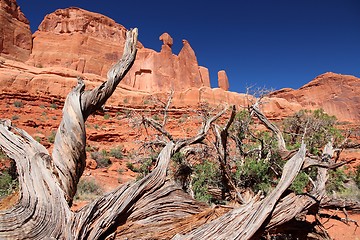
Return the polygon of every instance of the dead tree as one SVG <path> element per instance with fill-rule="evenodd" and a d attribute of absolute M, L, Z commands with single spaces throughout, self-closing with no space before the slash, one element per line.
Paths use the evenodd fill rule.
<path fill-rule="evenodd" d="M 321 200 L 324 194 L 324 185 L 326 181 L 326 171 L 330 164 L 317 161 L 307 163 L 305 144 L 286 163 L 279 184 L 263 201 L 255 198 L 239 207 L 229 209 L 220 212 L 219 208 L 210 209 L 204 204 L 197 202 L 182 190 L 167 174 L 171 157 L 183 148 L 203 141 L 212 125 L 226 110 L 220 112 L 205 121 L 197 134 L 187 139 L 175 139 L 159 125 L 149 122 L 168 138 L 157 159 L 154 169 L 145 177 L 137 181 L 128 183 L 109 193 L 95 200 L 76 212 L 70 210 L 79 179 L 84 171 L 85 163 L 85 122 L 89 115 L 103 106 L 132 65 L 136 57 L 137 29 L 128 31 L 123 57 L 108 73 L 108 80 L 94 90 L 86 91 L 83 81 L 79 77 L 77 86 L 67 96 L 63 110 L 63 117 L 57 132 L 52 155 L 40 144 L 24 131 L 15 127 L 7 120 L 0 120 L 0 147 L 16 164 L 19 177 L 20 190 L 18 203 L 10 209 L 0 211 L 0 239 L 103 239 L 118 236 L 134 239 L 206 239 L 250 239 L 289 221 Z M 316 165 L 322 164 L 316 181 L 312 196 L 284 194 L 300 170 L 306 166 Z M 229 177 L 226 165 L 226 146 L 218 141 L 219 153 L 223 155 L 219 158 L 224 167 L 224 176 Z M 231 118 L 225 129 L 214 128 L 220 142 L 232 122 Z M 332 149 L 329 145 L 327 152 L 332 156 Z"/>

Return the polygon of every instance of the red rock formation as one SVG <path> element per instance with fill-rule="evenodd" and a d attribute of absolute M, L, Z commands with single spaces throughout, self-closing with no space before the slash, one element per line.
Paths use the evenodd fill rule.
<path fill-rule="evenodd" d="M 173 44 L 173 40 L 171 36 L 167 33 L 163 33 L 159 38 L 163 43 L 161 51 L 170 51 L 171 53 L 171 48 Z"/>
<path fill-rule="evenodd" d="M 76 76 L 80 76 L 85 79 L 86 87 L 89 89 L 93 88 L 106 80 L 105 78 L 94 74 L 85 73 L 81 74 L 78 71 L 61 67 L 43 67 L 41 68 L 27 65 L 27 64 L 2 58 L 0 56 L 0 99 L 9 98 L 41 99 L 50 101 L 54 100 L 62 102 L 68 93 L 77 83 Z M 212 105 L 227 104 L 246 105 L 247 97 L 243 94 L 225 91 L 221 89 L 212 89 L 208 87 L 203 87 L 199 88 L 192 88 L 182 91 L 175 91 L 173 99 L 173 106 L 176 108 L 191 108 L 197 106 L 200 102 L 205 102 Z M 152 95 L 156 95 L 160 99 L 167 100 L 167 92 L 149 93 L 132 88 L 122 83 L 121 82 L 116 91 L 107 103 L 107 107 L 114 106 L 125 105 L 129 104 L 133 107 L 142 106 L 146 100 Z"/>
<path fill-rule="evenodd" d="M 340 121 L 360 122 L 360 79 L 349 75 L 344 75 L 328 72 L 317 77 L 307 84 L 297 90 L 289 89 L 283 89 L 272 94 L 273 97 L 283 98 L 290 102 L 300 104 L 303 108 L 312 109 L 323 108 L 328 114 L 337 116 Z"/>
<path fill-rule="evenodd" d="M 33 36 L 33 49 L 30 60 L 27 62 L 32 65 L 41 67 L 60 66 L 83 72 L 92 73 L 105 76 L 110 66 L 120 57 L 125 41 L 125 37 L 126 29 L 121 25 L 116 23 L 111 19 L 102 15 L 77 8 L 69 8 L 67 9 L 60 9 L 46 16 Z"/>
<path fill-rule="evenodd" d="M 218 73 L 218 84 L 219 88 L 224 89 L 222 90 L 228 91 L 229 87 L 229 84 L 227 75 L 225 71 L 224 70 L 220 70 Z"/>
<path fill-rule="evenodd" d="M 34 35 L 34 45 L 31 59 L 27 62 L 38 67 L 31 67 L 25 64 L 9 60 L 8 51 L 16 59 L 24 60 L 28 55 L 18 42 L 7 36 L 21 36 L 22 31 L 30 31 L 28 22 L 14 1 L 6 0 L 0 0 L 1 6 L 0 19 L 3 23 L 0 28 L 8 33 L 5 37 L 1 38 L 3 48 L 1 52 L 8 59 L 0 58 L 0 91 L 4 94 L 30 97 L 53 98 L 62 99 L 76 83 L 75 77 L 82 74 L 90 88 L 102 81 L 110 65 L 114 63 L 122 53 L 126 29 L 109 18 L 102 15 L 75 8 L 58 10 L 51 14 L 47 15 Z M 139 43 L 139 51 L 134 65 L 119 89 L 113 98 L 109 100 L 109 105 L 118 106 L 126 102 L 141 105 L 148 96 L 157 92 L 159 96 L 165 96 L 170 89 L 175 90 L 174 101 L 174 106 L 182 108 L 196 105 L 201 102 L 207 102 L 211 104 L 229 104 L 246 105 L 247 97 L 241 94 L 228 92 L 229 84 L 225 71 L 218 71 L 219 89 L 210 89 L 209 69 L 199 66 L 194 51 L 186 40 L 178 56 L 172 53 L 173 40 L 169 34 L 165 33 L 159 37 L 163 44 L 160 52 L 145 48 Z M 271 119 L 281 119 L 302 108 L 314 109 L 322 108 L 330 114 L 336 115 L 340 121 L 359 122 L 360 117 L 359 102 L 359 79 L 355 77 L 331 73 L 327 73 L 318 77 L 308 84 L 298 90 L 284 89 L 273 94 L 264 106 L 264 110 Z M 4 24 L 10 24 L 12 30 L 4 30 Z M 10 45 L 13 41 L 18 45 Z"/>
<path fill-rule="evenodd" d="M 126 29 L 121 25 L 116 23 L 111 19 L 100 14 L 89 12 L 85 10 L 77 8 L 59 9 L 58 10 L 46 16 L 40 26 L 38 31 L 34 33 L 34 46 L 30 61 L 27 63 L 40 67 L 59 66 L 69 68 L 85 73 L 92 73 L 103 76 L 106 76 L 107 71 L 110 67 L 122 54 Z M 140 43 L 136 61 L 123 83 L 138 90 L 150 92 L 165 92 L 171 89 L 178 90 L 185 90 L 192 87 L 210 86 L 209 76 L 205 72 L 198 64 L 195 54 L 188 41 L 183 41 L 184 45 L 178 56 L 172 54 L 171 48 L 174 41 L 169 34 L 165 33 L 160 36 L 160 40 L 163 41 L 162 49 L 160 53 L 150 49 L 144 48 Z"/>
<path fill-rule="evenodd" d="M 22 61 L 26 61 L 29 57 L 31 52 L 32 44 L 32 34 L 30 29 L 29 22 L 20 9 L 15 0 L 0 0 L 0 55 L 10 59 Z"/>

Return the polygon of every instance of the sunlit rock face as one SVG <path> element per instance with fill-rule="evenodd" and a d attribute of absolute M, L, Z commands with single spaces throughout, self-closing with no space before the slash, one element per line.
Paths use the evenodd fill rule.
<path fill-rule="evenodd" d="M 89 88 L 96 86 L 106 80 L 106 74 L 108 70 L 122 55 L 126 36 L 126 28 L 105 16 L 77 8 L 60 9 L 46 16 L 33 36 L 32 44 L 29 23 L 14 0 L 0 0 L 0 29 L 2 33 L 0 40 L 0 91 L 8 96 L 25 96 L 29 98 L 52 98 L 63 99 L 76 83 L 76 76 L 83 76 Z M 114 106 L 122 105 L 126 102 L 135 105 L 140 106 L 150 94 L 156 94 L 165 99 L 170 90 L 174 90 L 173 106 L 180 108 L 196 106 L 200 103 L 206 103 L 219 106 L 235 104 L 240 108 L 249 104 L 250 97 L 242 94 L 229 91 L 229 81 L 225 71 L 219 71 L 218 76 L 219 88 L 210 88 L 209 69 L 198 65 L 196 55 L 189 42 L 183 39 L 183 46 L 178 55 L 172 52 L 173 39 L 167 32 L 158 37 L 162 44 L 160 52 L 145 48 L 139 41 L 138 46 L 138 52 L 135 63 L 115 93 L 108 103 Z M 315 109 L 322 108 L 329 114 L 334 115 L 341 121 L 360 122 L 360 79 L 352 76 L 330 73 L 326 73 L 319 76 L 298 90 L 284 89 L 277 91 L 266 98 L 262 106 L 263 110 L 270 119 L 280 120 L 301 109 Z"/>
<path fill-rule="evenodd" d="M 222 70 L 218 72 L 218 82 L 219 88 L 224 89 L 222 90 L 228 91 L 229 89 L 229 83 L 227 75 L 225 71 L 223 70 Z"/>
<path fill-rule="evenodd" d="M 324 109 L 327 114 L 334 115 L 341 121 L 360 122 L 360 79 L 356 77 L 328 72 L 318 76 L 307 84 L 297 90 L 289 89 L 284 89 L 276 92 L 271 96 L 286 99 L 288 102 L 301 104 L 302 108 L 312 109 L 316 109 L 320 108 Z"/>
<path fill-rule="evenodd" d="M 20 9 L 15 0 L 0 0 L 0 55 L 3 57 L 14 60 L 22 61 L 26 61 L 29 57 L 31 52 L 32 46 L 32 34 L 30 29 L 29 22 Z"/>
<path fill-rule="evenodd" d="M 60 66 L 76 70 L 82 73 L 91 73 L 103 76 L 105 77 L 108 70 L 122 54 L 126 36 L 126 28 L 109 18 L 100 14 L 91 12 L 77 8 L 59 9 L 58 10 L 46 16 L 40 25 L 38 30 L 34 34 L 33 44 L 34 44 L 31 58 L 28 63 L 35 66 L 47 67 L 50 66 Z M 141 43 L 138 44 L 138 53 L 134 65 L 125 79 L 123 83 L 135 89 L 150 92 L 158 91 L 181 90 L 185 90 L 192 87 L 210 86 L 209 76 L 204 67 L 199 67 L 195 53 L 187 41 L 183 39 L 183 47 L 178 55 L 173 54 L 171 48 L 174 41 L 169 34 L 165 33 L 159 37 L 163 44 L 159 52 L 143 47 Z"/>

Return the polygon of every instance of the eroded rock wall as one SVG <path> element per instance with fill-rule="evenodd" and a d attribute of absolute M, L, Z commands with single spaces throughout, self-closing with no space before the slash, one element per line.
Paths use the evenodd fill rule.
<path fill-rule="evenodd" d="M 29 57 L 31 52 L 32 46 L 32 34 L 30 29 L 29 22 L 20 9 L 15 0 L 0 0 L 0 56 L 11 59 L 21 61 L 26 61 Z"/>

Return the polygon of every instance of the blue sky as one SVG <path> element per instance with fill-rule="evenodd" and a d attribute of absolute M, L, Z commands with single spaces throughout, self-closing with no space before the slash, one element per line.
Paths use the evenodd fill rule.
<path fill-rule="evenodd" d="M 74 6 L 105 15 L 128 28 L 138 27 L 139 31 L 139 39 L 145 47 L 160 51 L 162 42 L 157 39 L 164 32 L 168 32 L 174 39 L 173 53 L 178 54 L 182 46 L 182 39 L 188 40 L 196 54 L 199 64 L 209 69 L 212 88 L 217 86 L 217 72 L 224 69 L 227 73 L 231 91 L 240 92 L 245 92 L 246 87 L 264 87 L 274 89 L 289 87 L 297 89 L 319 75 L 328 71 L 360 77 L 360 1 L 356 0 L 251 0 L 191 1 L 187 0 L 177 1 L 102 1 L 76 0 L 51 1 L 31 0 L 16 0 L 29 21 L 34 32 L 45 15 L 58 9 Z"/>

